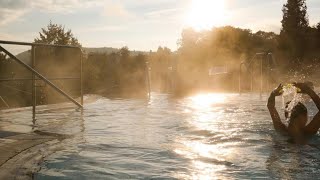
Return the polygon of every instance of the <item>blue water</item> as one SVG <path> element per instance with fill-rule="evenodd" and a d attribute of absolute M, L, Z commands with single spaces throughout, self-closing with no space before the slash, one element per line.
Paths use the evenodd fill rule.
<path fill-rule="evenodd" d="M 35 175 L 35 179 L 236 179 L 269 178 L 295 179 L 318 178 L 320 174 L 319 137 L 314 137 L 308 145 L 300 146 L 288 143 L 287 138 L 279 135 L 274 131 L 270 117 L 266 107 L 266 97 L 261 98 L 257 95 L 215 94 L 204 94 L 181 98 L 174 98 L 164 94 L 152 94 L 151 100 L 131 99 L 110 99 L 99 97 L 86 104 L 83 114 L 73 108 L 67 108 L 59 107 L 55 110 L 39 110 L 38 119 L 32 128 L 44 131 L 74 135 L 63 141 L 63 149 L 45 158 L 40 171 Z M 279 108 L 282 102 L 279 100 Z"/>

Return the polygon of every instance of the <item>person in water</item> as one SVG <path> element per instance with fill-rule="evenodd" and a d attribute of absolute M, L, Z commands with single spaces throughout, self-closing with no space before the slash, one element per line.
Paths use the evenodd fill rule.
<path fill-rule="evenodd" d="M 311 122 L 307 125 L 308 117 L 308 111 L 306 107 L 300 102 L 295 106 L 293 108 L 290 112 L 285 111 L 285 115 L 289 120 L 288 128 L 281 120 L 276 108 L 275 107 L 275 97 L 282 95 L 283 89 L 283 85 L 281 84 L 274 90 L 272 92 L 269 97 L 267 106 L 269 110 L 273 123 L 275 130 L 283 134 L 289 135 L 294 142 L 300 144 L 304 144 L 309 137 L 316 134 L 320 127 L 320 98 L 314 91 L 307 83 L 293 83 L 293 85 L 301 90 L 300 94 L 301 93 L 309 95 L 310 97 L 316 105 L 319 111 L 313 118 Z"/>

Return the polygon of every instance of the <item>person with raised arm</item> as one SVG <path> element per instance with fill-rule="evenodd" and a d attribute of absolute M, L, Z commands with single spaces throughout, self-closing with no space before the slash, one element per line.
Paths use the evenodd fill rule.
<path fill-rule="evenodd" d="M 295 87 L 301 90 L 300 93 L 306 94 L 310 96 L 310 97 L 316 105 L 319 111 L 317 113 L 309 124 L 307 124 L 308 118 L 308 111 L 304 104 L 300 102 L 292 108 L 291 112 L 285 112 L 285 116 L 289 119 L 288 127 L 282 122 L 278 112 L 275 106 L 275 97 L 282 95 L 283 89 L 283 85 L 281 84 L 274 90 L 272 91 L 268 100 L 267 106 L 271 116 L 275 130 L 283 134 L 290 136 L 293 142 L 300 144 L 305 144 L 309 136 L 315 135 L 318 131 L 320 127 L 320 98 L 314 91 L 307 83 L 292 83 Z"/>

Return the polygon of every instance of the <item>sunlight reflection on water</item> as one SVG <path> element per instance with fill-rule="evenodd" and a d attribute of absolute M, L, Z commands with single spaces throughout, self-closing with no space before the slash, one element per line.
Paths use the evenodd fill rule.
<path fill-rule="evenodd" d="M 226 94 L 218 94 L 209 93 L 205 94 L 200 94 L 190 97 L 191 100 L 190 105 L 195 108 L 198 109 L 208 108 L 212 106 L 214 104 L 218 103 L 222 103 L 226 100 L 227 96 Z"/>
<path fill-rule="evenodd" d="M 223 143 L 219 144 L 212 144 L 205 140 L 207 134 L 202 130 L 207 130 L 209 134 L 217 130 L 215 121 L 220 121 L 219 117 L 223 114 L 217 109 L 215 105 L 221 103 L 225 103 L 228 97 L 228 94 L 199 94 L 188 98 L 187 104 L 188 102 L 187 106 L 193 108 L 189 112 L 191 117 L 193 117 L 189 120 L 189 124 L 200 131 L 204 132 L 203 138 L 199 139 L 191 139 L 184 138 L 184 140 L 178 140 L 183 145 L 173 150 L 177 153 L 191 160 L 194 169 L 190 176 L 184 176 L 183 179 L 206 179 L 219 178 L 218 172 L 224 171 L 226 167 L 224 163 L 227 162 L 227 157 L 232 154 L 232 149 L 226 147 Z M 182 176 L 176 175 L 178 177 Z"/>

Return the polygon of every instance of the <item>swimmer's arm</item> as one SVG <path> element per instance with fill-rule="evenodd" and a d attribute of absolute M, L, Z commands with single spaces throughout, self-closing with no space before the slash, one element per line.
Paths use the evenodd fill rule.
<path fill-rule="evenodd" d="M 320 98 L 310 87 L 310 89 L 307 93 L 312 99 L 316 105 L 319 111 L 320 111 Z"/>
<path fill-rule="evenodd" d="M 306 93 L 309 95 L 316 105 L 319 111 L 318 112 L 314 117 L 312 121 L 306 126 L 305 131 L 307 134 L 312 135 L 316 134 L 318 131 L 320 127 L 320 97 L 310 88 Z"/>
<path fill-rule="evenodd" d="M 275 130 L 279 132 L 287 132 L 287 128 L 282 122 L 278 112 L 276 108 L 275 107 L 275 94 L 273 93 L 271 93 L 270 97 L 269 97 L 267 106 L 271 116 Z"/>

